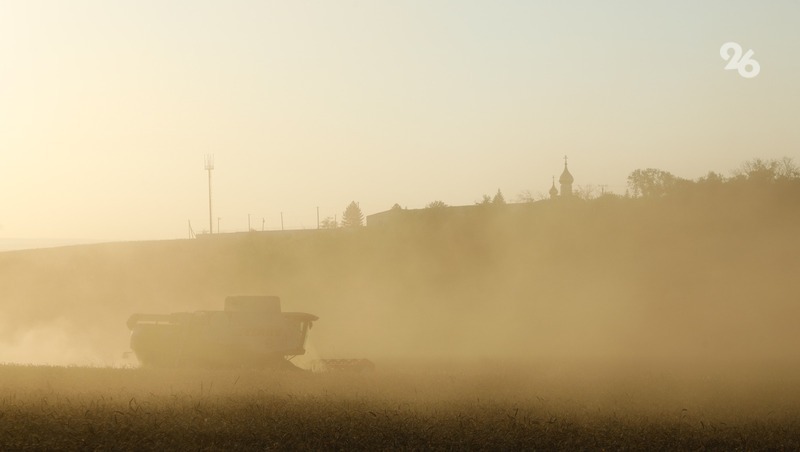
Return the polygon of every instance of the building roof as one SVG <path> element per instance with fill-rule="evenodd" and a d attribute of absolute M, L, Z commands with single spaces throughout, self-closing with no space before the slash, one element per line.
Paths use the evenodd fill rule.
<path fill-rule="evenodd" d="M 554 180 L 554 176 L 551 188 L 548 193 L 552 196 L 557 196 L 558 194 L 558 190 L 555 185 Z"/>
<path fill-rule="evenodd" d="M 565 162 L 565 166 L 563 171 L 558 181 L 562 184 L 570 184 L 574 182 L 574 178 L 568 170 L 566 160 Z"/>

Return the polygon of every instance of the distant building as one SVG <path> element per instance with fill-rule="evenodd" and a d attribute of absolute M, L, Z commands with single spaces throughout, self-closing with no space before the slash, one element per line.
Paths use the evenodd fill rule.
<path fill-rule="evenodd" d="M 517 215 L 532 211 L 540 204 L 536 202 L 526 202 L 522 203 L 494 204 L 481 204 L 414 209 L 392 209 L 365 216 L 367 227 L 431 222 L 435 222 L 444 219 L 469 222 L 490 215 Z"/>
<path fill-rule="evenodd" d="M 553 179 L 551 187 L 549 191 L 550 199 L 555 199 L 559 197 L 567 198 L 573 196 L 573 191 L 572 187 L 574 180 L 574 178 L 568 169 L 567 160 L 567 155 L 564 158 L 564 169 L 560 176 L 559 181 L 561 187 L 560 191 L 556 188 L 554 178 Z"/>
<path fill-rule="evenodd" d="M 559 179 L 560 184 L 561 188 L 560 195 L 563 197 L 570 197 L 573 195 L 572 186 L 574 179 L 568 169 L 567 164 L 567 158 L 565 155 L 564 160 L 564 169 Z"/>
<path fill-rule="evenodd" d="M 552 178 L 552 183 L 551 187 L 549 191 L 550 199 L 555 199 L 558 195 L 559 194 L 558 190 L 555 186 L 554 180 L 555 182 L 554 175 Z"/>
<path fill-rule="evenodd" d="M 502 212 L 506 214 L 518 214 L 531 211 L 537 208 L 539 202 L 527 202 L 521 203 L 499 204 L 501 205 L 478 203 L 474 205 L 456 206 L 445 206 L 433 208 L 413 209 L 404 209 L 397 205 L 389 210 L 366 216 L 366 226 L 383 226 L 408 222 L 419 222 L 432 220 L 444 216 L 448 218 L 465 219 L 478 218 L 486 213 L 488 208 L 488 212 Z M 568 169 L 567 159 L 565 155 L 564 160 L 564 168 L 559 178 L 560 193 L 555 184 L 555 179 L 553 175 L 551 187 L 548 192 L 551 199 L 564 198 L 572 198 L 574 178 Z"/>

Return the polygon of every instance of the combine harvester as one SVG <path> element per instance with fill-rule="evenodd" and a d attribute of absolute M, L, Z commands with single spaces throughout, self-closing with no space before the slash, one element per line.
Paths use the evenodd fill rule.
<path fill-rule="evenodd" d="M 224 311 L 203 311 L 166 314 L 134 314 L 126 321 L 131 333 L 131 348 L 142 366 L 163 367 L 184 367 L 225 368 L 240 367 L 286 369 L 300 369 L 290 361 L 296 356 L 306 354 L 305 345 L 308 332 L 318 317 L 307 313 L 281 311 L 280 298 L 275 296 L 230 296 L 225 299 Z M 338 360 L 315 360 L 312 365 L 313 371 L 361 371 L 374 369 L 374 365 L 368 360 Z"/>

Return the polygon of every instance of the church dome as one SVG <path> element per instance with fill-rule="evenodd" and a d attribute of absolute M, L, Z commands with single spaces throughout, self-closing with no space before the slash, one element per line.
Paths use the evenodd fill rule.
<path fill-rule="evenodd" d="M 565 165 L 564 170 L 560 176 L 559 181 L 562 184 L 572 184 L 574 181 L 574 179 L 570 172 L 569 172 L 567 168 L 567 164 L 565 162 Z"/>
<path fill-rule="evenodd" d="M 558 191 L 556 187 L 555 188 L 554 180 L 550 190 L 549 191 L 550 196 L 553 197 L 557 196 L 558 195 Z"/>

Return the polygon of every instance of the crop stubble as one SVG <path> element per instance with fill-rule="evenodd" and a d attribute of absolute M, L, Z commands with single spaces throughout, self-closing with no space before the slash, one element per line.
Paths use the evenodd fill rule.
<path fill-rule="evenodd" d="M 799 391 L 791 390 L 791 377 L 772 378 L 666 375 L 655 372 L 637 373 L 591 372 L 586 369 L 523 368 L 487 366 L 435 367 L 396 366 L 366 374 L 283 372 L 248 370 L 181 370 L 0 366 L 0 447 L 4 449 L 112 449 L 119 450 L 178 449 L 226 450 L 239 449 L 622 449 L 799 449 L 800 441 L 797 411 Z"/>

